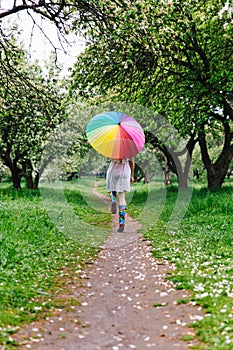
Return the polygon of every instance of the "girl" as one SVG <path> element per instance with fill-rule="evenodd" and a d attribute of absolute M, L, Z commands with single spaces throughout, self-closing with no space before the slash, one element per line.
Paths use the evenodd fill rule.
<path fill-rule="evenodd" d="M 125 193 L 130 191 L 130 183 L 133 183 L 134 179 L 133 177 L 134 173 L 134 168 L 135 164 L 134 161 L 134 158 L 117 160 L 112 159 L 107 171 L 106 180 L 106 186 L 108 191 L 110 192 L 112 203 L 111 209 L 112 213 L 116 213 L 116 197 L 118 193 L 119 211 L 119 223 L 118 232 L 123 232 L 125 225 L 126 203 Z"/>

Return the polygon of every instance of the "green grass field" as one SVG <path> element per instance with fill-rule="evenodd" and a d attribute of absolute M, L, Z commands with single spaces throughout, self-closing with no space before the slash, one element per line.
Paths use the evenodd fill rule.
<path fill-rule="evenodd" d="M 168 277 L 175 283 L 177 289 L 186 289 L 192 291 L 192 298 L 181 302 L 187 302 L 191 301 L 202 306 L 207 314 L 205 318 L 192 325 L 196 330 L 200 340 L 206 343 L 200 348 L 212 350 L 228 350 L 233 349 L 233 223 L 233 186 L 227 185 L 215 192 L 210 192 L 203 188 L 194 189 L 191 196 L 191 201 L 182 220 L 175 223 L 176 230 L 174 230 L 173 222 L 169 220 L 174 209 L 178 212 L 175 206 L 178 194 L 176 186 L 169 188 L 166 194 L 166 198 L 164 202 L 164 195 L 165 189 L 154 188 L 154 202 L 148 206 L 149 215 L 139 216 L 148 200 L 148 188 L 138 184 L 136 194 L 128 208 L 129 213 L 143 222 L 144 234 L 153 244 L 153 253 L 156 258 L 166 259 L 175 264 L 177 270 Z M 151 226 L 150 213 L 157 210 L 161 213 L 156 222 Z M 179 204 L 183 212 L 188 200 L 184 194 Z M 163 208 L 160 207 L 163 202 Z"/>
<path fill-rule="evenodd" d="M 12 349 L 15 345 L 10 336 L 20 324 L 29 322 L 44 315 L 55 307 L 65 307 L 69 309 L 70 305 L 78 303 L 78 300 L 63 300 L 56 297 L 66 289 L 66 281 L 76 283 L 78 276 L 86 262 L 96 257 L 100 245 L 109 234 L 111 216 L 102 203 L 92 192 L 95 179 L 84 179 L 78 182 L 65 183 L 64 190 L 58 186 L 41 184 L 41 191 L 31 191 L 24 189 L 18 192 L 11 189 L 10 184 L 0 184 L 0 221 L 1 225 L 0 246 L 0 344 L 5 344 L 4 349 Z M 166 188 L 159 182 L 154 182 L 148 185 L 134 184 L 133 189 L 127 196 L 129 214 L 142 222 L 144 236 L 151 241 L 153 246 L 153 253 L 156 258 L 166 259 L 175 264 L 176 270 L 167 276 L 176 283 L 177 288 L 190 290 L 193 294 L 189 299 L 178 302 L 195 302 L 203 307 L 208 316 L 192 325 L 195 329 L 203 345 L 197 349 L 222 350 L 233 350 L 233 238 L 232 234 L 233 220 L 233 186 L 229 183 L 219 190 L 212 193 L 199 186 L 194 186 L 193 191 L 178 191 L 176 185 Z M 99 191 L 106 194 L 104 179 L 99 187 Z"/>
<path fill-rule="evenodd" d="M 42 314 L 56 307 L 70 307 L 64 300 L 59 300 L 56 294 L 61 293 L 66 287 L 62 281 L 65 277 L 71 281 L 74 276 L 78 276 L 85 262 L 95 257 L 99 250 L 99 246 L 109 232 L 110 214 L 103 210 L 103 205 L 98 199 L 94 200 L 89 188 L 85 186 L 78 190 L 76 184 L 69 184 L 64 191 L 56 187 L 42 187 L 42 191 L 30 191 L 25 189 L 18 191 L 11 189 L 10 185 L 2 185 L 0 189 L 0 222 L 1 226 L 0 243 L 0 344 L 5 344 L 5 349 L 9 349 L 15 344 L 11 342 L 10 334 L 16 330 L 21 323 L 32 321 Z M 92 207 L 88 202 L 89 197 L 92 202 Z M 70 304 L 79 301 L 69 300 Z"/>

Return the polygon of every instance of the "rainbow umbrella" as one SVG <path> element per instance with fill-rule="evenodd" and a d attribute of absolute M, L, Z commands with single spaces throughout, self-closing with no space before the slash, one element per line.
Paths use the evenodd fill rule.
<path fill-rule="evenodd" d="M 145 142 L 145 136 L 142 128 L 136 120 L 126 114 L 119 112 L 112 111 L 108 112 L 105 112 L 95 116 L 88 122 L 86 129 L 86 133 L 88 141 L 97 152 L 111 159 L 125 159 L 133 157 L 142 150 Z"/>

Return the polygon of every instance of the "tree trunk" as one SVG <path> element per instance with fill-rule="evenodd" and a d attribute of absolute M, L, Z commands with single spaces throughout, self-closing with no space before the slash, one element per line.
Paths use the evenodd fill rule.
<path fill-rule="evenodd" d="M 29 189 L 33 189 L 34 188 L 34 184 L 32 174 L 28 174 L 26 175 L 27 187 Z"/>
<path fill-rule="evenodd" d="M 4 165 L 6 165 L 9 169 L 11 173 L 11 176 L 13 187 L 18 190 L 19 189 L 21 189 L 21 183 L 22 173 L 22 169 L 21 169 L 17 166 L 17 162 L 11 159 L 9 155 L 7 154 L 3 157 L 2 157 Z"/>
<path fill-rule="evenodd" d="M 165 168 L 165 184 L 166 186 L 171 185 L 171 177 L 170 173 L 169 168 Z"/>
<path fill-rule="evenodd" d="M 212 190 L 218 187 L 221 187 L 227 174 L 231 161 L 233 157 L 233 145 L 230 144 L 230 140 L 229 135 L 225 134 L 225 143 L 223 147 L 222 151 L 219 156 L 215 163 L 212 163 L 208 152 L 206 138 L 203 132 L 199 134 L 199 143 L 201 151 L 202 157 L 203 162 L 207 171 L 208 189 Z M 228 143 L 226 140 L 229 140 Z"/>
<path fill-rule="evenodd" d="M 144 183 L 148 184 L 150 181 L 150 177 L 151 177 L 149 172 L 148 171 L 144 172 L 143 170 L 144 182 Z"/>
<path fill-rule="evenodd" d="M 183 173 L 181 177 L 181 174 L 178 178 L 178 180 L 179 188 L 186 189 L 188 188 L 188 177 L 184 174 Z"/>
<path fill-rule="evenodd" d="M 33 189 L 38 189 L 40 177 L 40 173 L 38 171 L 35 176 L 34 181 Z"/>
<path fill-rule="evenodd" d="M 28 189 L 38 189 L 39 182 L 40 176 L 39 177 L 39 173 L 38 171 L 33 179 L 32 173 L 28 173 L 26 177 L 27 185 Z"/>
<path fill-rule="evenodd" d="M 191 164 L 191 159 L 194 148 L 197 141 L 195 134 L 192 134 L 187 142 L 186 146 L 182 150 L 177 152 L 170 148 L 165 145 L 167 144 L 161 144 L 157 138 L 150 133 L 146 133 L 147 142 L 151 143 L 154 147 L 160 150 L 161 159 L 164 164 L 164 156 L 167 160 L 167 165 L 168 169 L 173 171 L 177 175 L 179 187 L 184 189 L 188 187 L 188 177 Z M 185 161 L 183 160 L 185 156 Z"/>
<path fill-rule="evenodd" d="M 149 177 L 143 169 L 136 164 L 135 163 L 135 168 L 134 172 L 135 178 L 135 182 L 140 182 L 143 178 L 145 183 L 149 183 Z"/>
<path fill-rule="evenodd" d="M 29 189 L 33 189 L 33 178 L 32 173 L 33 169 L 31 161 L 28 159 L 23 162 L 23 168 L 24 176 L 26 180 L 27 184 L 27 188 Z"/>
<path fill-rule="evenodd" d="M 230 160 L 229 157 L 225 155 L 225 157 L 223 154 L 220 160 L 208 168 L 207 172 L 208 188 L 210 189 L 214 189 L 218 187 L 221 187 L 224 182 L 226 176 L 231 162 L 232 156 L 231 156 Z"/>
<path fill-rule="evenodd" d="M 49 156 L 42 164 L 40 168 L 38 170 L 34 170 L 33 167 L 31 160 L 29 159 L 25 162 L 26 168 L 26 172 L 25 170 L 26 175 L 25 175 L 27 183 L 28 188 L 31 189 L 38 189 L 40 178 L 44 171 L 47 165 L 51 162 L 52 158 L 52 156 Z M 33 179 L 33 172 L 35 172 L 35 176 Z"/>
<path fill-rule="evenodd" d="M 164 182 L 166 186 L 171 185 L 171 178 L 170 171 L 168 163 L 168 160 L 166 156 L 159 150 L 160 157 L 163 163 L 164 177 Z"/>
<path fill-rule="evenodd" d="M 182 154 L 183 155 L 186 153 L 186 158 L 185 163 L 183 159 L 183 162 L 186 164 L 182 164 L 181 159 L 180 160 L 181 153 L 172 151 L 169 151 L 166 155 L 166 156 L 168 160 L 168 165 L 171 170 L 177 175 L 179 188 L 185 189 L 188 188 L 188 177 L 191 165 L 191 158 L 193 149 L 187 149 L 186 148 L 185 153 L 183 151 Z"/>
<path fill-rule="evenodd" d="M 18 169 L 12 169 L 11 171 L 12 177 L 13 187 L 18 190 L 21 189 L 21 178 L 20 173 Z"/>

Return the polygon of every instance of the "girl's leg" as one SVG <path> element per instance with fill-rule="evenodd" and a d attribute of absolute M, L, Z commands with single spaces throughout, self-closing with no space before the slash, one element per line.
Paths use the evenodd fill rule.
<path fill-rule="evenodd" d="M 126 206 L 126 202 L 125 193 L 127 192 L 120 192 L 119 191 L 118 196 L 119 205 L 123 205 Z"/>
<path fill-rule="evenodd" d="M 116 201 L 116 197 L 117 195 L 116 191 L 111 191 L 110 194 L 111 201 L 114 202 Z"/>
<path fill-rule="evenodd" d="M 125 224 L 126 206 L 125 192 L 120 192 L 119 194 L 118 192 L 119 208 L 119 223 L 118 232 L 123 232 L 124 230 Z"/>
<path fill-rule="evenodd" d="M 114 215 L 117 211 L 116 198 L 117 194 L 116 191 L 112 191 L 111 193 L 110 191 L 111 205 L 111 211 Z"/>

